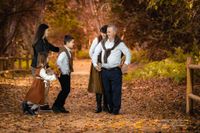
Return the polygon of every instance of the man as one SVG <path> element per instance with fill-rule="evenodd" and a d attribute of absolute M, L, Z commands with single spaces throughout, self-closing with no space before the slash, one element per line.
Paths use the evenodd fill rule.
<path fill-rule="evenodd" d="M 52 108 L 53 112 L 58 113 L 69 113 L 69 111 L 64 108 L 65 101 L 68 96 L 70 92 L 70 86 L 71 72 L 73 72 L 73 60 L 71 50 L 73 49 L 74 45 L 74 38 L 72 36 L 68 35 L 67 34 L 64 38 L 64 45 L 62 49 L 61 48 L 60 53 L 57 60 L 57 64 L 61 72 L 61 74 L 59 78 L 59 81 L 61 85 L 62 90 L 61 90 L 56 99 L 54 103 Z"/>
<path fill-rule="evenodd" d="M 121 106 L 121 99 L 122 83 L 122 79 L 121 64 L 121 60 L 122 54 L 125 55 L 126 59 L 124 63 L 124 68 L 127 68 L 130 63 L 131 59 L 131 54 L 129 50 L 125 44 L 117 35 L 117 29 L 115 25 L 109 25 L 107 29 L 107 33 L 108 39 L 106 40 L 101 41 L 99 45 L 96 47 L 95 52 L 92 59 L 94 67 L 99 71 L 102 71 L 102 78 L 103 86 L 105 90 L 105 94 L 107 99 L 107 101 L 109 108 L 109 112 L 115 115 L 119 114 L 119 113 Z M 102 51 L 102 58 L 101 56 L 102 62 L 102 66 L 98 66 L 97 61 L 98 56 Z"/>

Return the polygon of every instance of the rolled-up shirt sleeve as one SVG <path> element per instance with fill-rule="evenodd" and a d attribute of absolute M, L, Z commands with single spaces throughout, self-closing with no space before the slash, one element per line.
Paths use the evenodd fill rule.
<path fill-rule="evenodd" d="M 92 57 L 92 62 L 95 68 L 97 65 L 98 59 L 98 55 L 101 53 L 102 49 L 102 45 L 100 42 L 96 47 L 94 53 Z"/>
<path fill-rule="evenodd" d="M 122 52 L 125 56 L 126 58 L 124 63 L 127 65 L 129 65 L 131 62 L 131 53 L 129 49 L 125 44 L 126 43 L 121 42 L 120 44 L 120 48 Z"/>
<path fill-rule="evenodd" d="M 47 81 L 51 81 L 56 80 L 56 78 L 55 74 L 51 75 L 49 75 L 47 74 L 45 69 L 43 67 L 40 71 L 39 75 L 45 80 Z"/>

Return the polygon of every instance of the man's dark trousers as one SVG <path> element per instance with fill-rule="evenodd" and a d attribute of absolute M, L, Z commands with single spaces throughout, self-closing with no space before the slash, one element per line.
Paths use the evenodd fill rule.
<path fill-rule="evenodd" d="M 107 99 L 107 103 L 112 114 L 113 113 L 119 113 L 120 108 L 121 106 L 122 84 L 122 73 L 120 68 L 116 67 L 117 68 L 108 69 L 102 68 L 102 79 L 103 85 L 105 92 L 106 97 Z"/>
<path fill-rule="evenodd" d="M 61 74 L 60 78 L 59 76 L 59 81 L 61 85 L 62 90 L 60 92 L 57 97 L 55 101 L 54 106 L 59 107 L 63 107 L 65 103 L 65 101 L 68 96 L 70 92 L 70 76 L 68 75 L 63 75 Z"/>

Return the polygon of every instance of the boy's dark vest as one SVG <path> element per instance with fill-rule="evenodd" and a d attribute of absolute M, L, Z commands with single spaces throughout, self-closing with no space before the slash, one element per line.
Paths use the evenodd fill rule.
<path fill-rule="evenodd" d="M 112 48 L 108 49 L 105 48 L 105 44 L 107 40 L 107 39 L 102 40 L 101 43 L 103 48 L 105 52 L 103 59 L 104 59 L 104 63 L 107 63 L 107 60 L 111 53 L 111 51 L 115 49 L 119 44 L 119 43 L 123 42 L 122 41 L 117 35 L 114 40 L 114 46 Z M 123 55 L 124 54 L 120 55 L 123 56 Z"/>
<path fill-rule="evenodd" d="M 71 52 L 70 51 L 70 55 L 69 52 L 66 48 L 62 47 L 63 48 L 60 48 L 59 54 L 63 52 L 65 52 L 67 56 L 69 63 L 68 61 L 69 65 L 70 73 L 73 72 L 74 72 L 73 65 L 73 56 Z M 71 58 L 70 56 L 71 53 Z"/>

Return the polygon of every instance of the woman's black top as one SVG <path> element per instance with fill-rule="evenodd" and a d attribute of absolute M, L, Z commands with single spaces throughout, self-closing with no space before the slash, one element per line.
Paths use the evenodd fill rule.
<path fill-rule="evenodd" d="M 38 53 L 41 53 L 39 52 L 47 54 L 50 52 L 48 51 L 59 52 L 59 47 L 56 47 L 52 45 L 52 44 L 47 41 L 47 39 L 42 39 L 38 40 L 38 41 L 33 47 L 34 54 L 33 57 L 32 61 L 31 66 L 35 68 L 37 67 L 37 61 Z"/>

